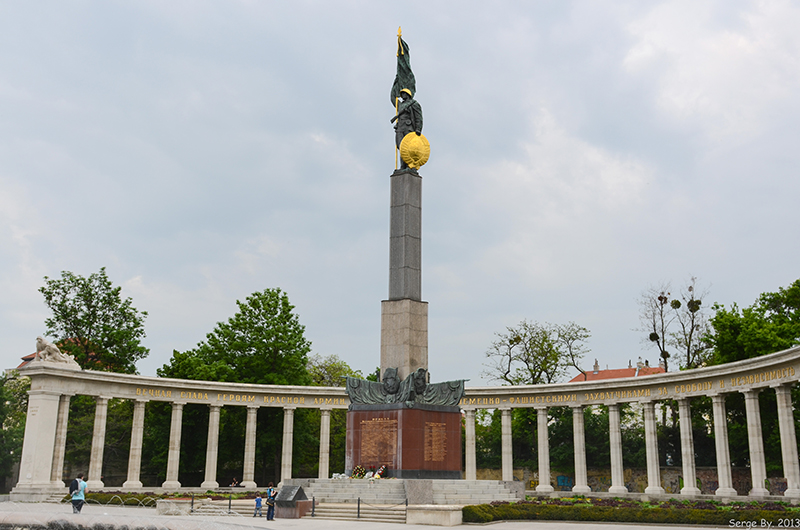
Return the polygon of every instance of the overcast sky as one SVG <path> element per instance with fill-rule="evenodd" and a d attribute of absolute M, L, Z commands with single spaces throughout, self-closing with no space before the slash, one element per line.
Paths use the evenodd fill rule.
<path fill-rule="evenodd" d="M 379 364 L 380 302 L 388 296 L 389 177 L 394 169 L 391 90 L 398 25 L 409 45 L 431 156 L 423 174 L 423 299 L 429 302 L 429 355 L 432 380 L 467 378 L 478 385 L 493 335 L 524 320 L 559 323 L 572 321 L 591 329 L 586 368 L 597 358 L 602 367 L 621 368 L 641 356 L 657 363 L 657 354 L 640 341 L 637 298 L 649 286 L 672 280 L 674 291 L 693 275 L 709 289 L 708 303 L 751 305 L 760 292 L 777 290 L 800 277 L 798 198 L 800 194 L 800 5 L 788 1 L 550 2 L 205 2 L 181 1 L 0 3 L 0 358 L 7 369 L 31 351 L 49 313 L 37 288 L 64 270 L 87 276 L 103 267 L 137 309 L 148 311 L 145 344 L 151 351 L 138 370 L 150 376 L 177 351 L 191 348 L 236 311 L 235 301 L 271 286 L 286 290 L 318 355 L 335 354 L 366 374 Z"/>

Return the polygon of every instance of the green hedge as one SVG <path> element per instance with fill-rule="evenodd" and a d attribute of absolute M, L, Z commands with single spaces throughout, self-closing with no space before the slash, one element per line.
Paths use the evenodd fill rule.
<path fill-rule="evenodd" d="M 463 513 L 463 522 L 483 523 L 502 520 L 552 520 L 648 523 L 714 525 L 728 526 L 731 521 L 743 521 L 756 522 L 760 525 L 762 520 L 777 527 L 780 519 L 800 519 L 800 512 L 790 512 L 765 510 L 687 509 L 648 507 L 567 506 L 539 504 L 516 504 L 464 506 Z"/>

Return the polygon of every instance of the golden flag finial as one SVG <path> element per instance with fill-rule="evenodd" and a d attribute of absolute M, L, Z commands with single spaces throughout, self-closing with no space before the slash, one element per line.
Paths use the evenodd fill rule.
<path fill-rule="evenodd" d="M 402 44 L 402 38 L 401 40 L 402 33 L 400 25 L 398 28 L 397 43 L 398 46 L 397 51 L 397 56 L 404 55 L 405 51 Z"/>

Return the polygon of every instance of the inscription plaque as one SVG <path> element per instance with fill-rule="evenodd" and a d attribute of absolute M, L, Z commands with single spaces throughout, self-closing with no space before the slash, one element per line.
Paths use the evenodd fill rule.
<path fill-rule="evenodd" d="M 373 419 L 361 421 L 361 460 L 367 462 L 376 462 L 380 464 L 390 465 L 394 464 L 397 451 L 397 420 L 389 418 L 373 418 Z"/>
<path fill-rule="evenodd" d="M 446 436 L 446 423 L 434 422 L 425 422 L 425 436 L 424 459 L 427 462 L 444 462 L 447 453 L 446 448 L 447 437 Z"/>

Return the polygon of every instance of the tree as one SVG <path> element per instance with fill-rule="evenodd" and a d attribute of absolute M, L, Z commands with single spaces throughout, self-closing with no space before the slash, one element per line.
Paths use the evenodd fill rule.
<path fill-rule="evenodd" d="M 336 355 L 332 355 L 324 357 L 320 355 L 312 355 L 308 361 L 307 368 L 312 380 L 312 386 L 331 386 L 344 387 L 347 376 L 363 378 L 362 372 L 353 369 Z M 346 442 L 346 410 L 335 409 L 330 411 L 330 444 L 329 473 L 344 473 Z M 307 411 L 308 421 L 313 425 L 319 425 L 321 413 L 319 409 L 311 409 Z M 307 466 L 315 467 L 319 462 L 308 461 Z M 310 459 L 314 458 L 314 453 L 310 453 Z"/>
<path fill-rule="evenodd" d="M 712 330 L 708 337 L 712 349 L 711 364 L 721 364 L 755 357 L 782 350 L 800 344 L 800 278 L 786 288 L 780 288 L 776 293 L 762 293 L 754 304 L 742 310 L 734 303 L 729 310 L 717 303 L 713 307 L 715 314 L 710 320 Z"/>
<path fill-rule="evenodd" d="M 21 454 L 28 400 L 28 391 L 30 387 L 30 378 L 21 376 L 15 371 L 10 370 L 0 375 L 0 477 L 9 477 L 14 464 L 18 462 Z"/>
<path fill-rule="evenodd" d="M 670 326 L 675 317 L 672 310 L 677 308 L 670 304 L 670 283 L 663 283 L 657 287 L 649 287 L 642 295 L 639 301 L 640 307 L 640 318 L 643 332 L 648 333 L 647 340 L 651 344 L 657 347 L 665 368 L 668 369 L 668 359 L 670 355 L 666 349 Z"/>
<path fill-rule="evenodd" d="M 677 351 L 681 352 L 681 368 L 686 369 L 695 368 L 703 366 L 708 363 L 708 343 L 705 337 L 708 332 L 708 320 L 702 308 L 702 301 L 707 295 L 707 290 L 699 291 L 697 285 L 697 278 L 692 276 L 680 294 L 681 300 L 674 299 L 670 304 L 674 310 L 677 330 L 670 334 L 670 343 Z"/>
<path fill-rule="evenodd" d="M 708 344 L 704 338 L 708 329 L 708 321 L 702 306 L 703 300 L 707 295 L 707 291 L 698 289 L 696 277 L 691 277 L 677 298 L 672 296 L 669 281 L 656 286 L 651 286 L 643 292 L 639 300 L 641 328 L 639 330 L 646 334 L 644 342 L 657 348 L 665 370 L 669 369 L 670 348 L 679 353 L 678 364 L 681 369 L 688 369 L 703 366 L 708 360 Z"/>
<path fill-rule="evenodd" d="M 588 330 L 572 322 L 566 325 L 541 324 L 524 320 L 516 327 L 507 327 L 507 333 L 497 333 L 498 340 L 494 341 L 486 354 L 490 361 L 483 375 L 510 385 L 554 383 L 564 376 L 568 367 L 573 366 L 578 367 L 583 355 L 589 351 L 583 343 L 591 336 Z"/>
<path fill-rule="evenodd" d="M 335 355 L 324 357 L 317 354 L 308 358 L 307 369 L 312 380 L 312 385 L 317 386 L 345 387 L 346 376 L 364 378 L 360 371 L 354 370 L 344 361 Z"/>
<path fill-rule="evenodd" d="M 148 313 L 133 308 L 131 298 L 121 298 L 121 287 L 114 287 L 108 277 L 104 268 L 86 278 L 63 270 L 60 279 L 51 279 L 45 276 L 45 285 L 38 290 L 44 295 L 46 305 L 52 310 L 53 316 L 45 320 L 47 335 L 55 336 L 59 349 L 72 355 L 82 368 L 103 371 L 110 371 L 133 374 L 137 372 L 135 363 L 149 354 L 149 350 L 139 343 L 146 336 L 143 325 Z"/>
<path fill-rule="evenodd" d="M 589 351 L 585 344 L 591 336 L 589 330 L 572 322 L 567 323 L 569 324 L 556 326 L 556 341 L 560 348 L 564 358 L 564 362 L 575 368 L 584 376 L 584 380 L 586 380 L 586 373 L 581 367 L 580 362 L 584 356 Z"/>
<path fill-rule="evenodd" d="M 506 328 L 507 333 L 499 333 L 486 354 L 490 361 L 484 374 L 491 379 L 512 385 L 555 383 L 563 377 L 569 367 L 574 367 L 581 371 L 580 361 L 589 350 L 584 343 L 590 338 L 589 330 L 572 322 L 563 325 L 522 321 L 518 326 Z M 512 410 L 512 423 L 513 457 L 517 465 L 533 466 L 537 459 L 537 413 L 534 409 L 521 408 Z M 478 462 L 487 466 L 497 467 L 500 463 L 500 431 L 501 415 L 498 409 L 491 414 L 483 413 L 476 427 L 476 442 L 478 450 Z M 565 438 L 561 435 L 568 430 L 571 434 L 572 417 L 570 410 L 553 407 L 548 410 L 549 427 L 548 434 L 552 453 L 560 465 L 558 458 L 571 451 L 572 436 Z"/>
<path fill-rule="evenodd" d="M 243 302 L 237 300 L 238 312 L 225 322 L 220 322 L 195 349 L 184 352 L 174 351 L 169 363 L 156 371 L 160 377 L 259 384 L 308 385 L 312 383 L 307 367 L 311 344 L 304 336 L 305 328 L 300 322 L 288 297 L 281 289 L 275 288 L 253 293 Z M 257 483 L 276 482 L 279 476 L 282 432 L 283 410 L 264 406 L 258 412 L 257 420 L 259 433 L 256 450 L 257 474 Z M 245 407 L 223 407 L 220 418 L 219 465 L 218 477 L 226 477 L 219 481 L 225 485 L 230 478 L 241 474 L 246 416 Z M 153 465 L 146 469 L 153 474 L 163 474 L 167 448 L 163 442 L 164 434 L 156 425 L 169 425 L 169 410 L 164 407 L 153 407 L 147 411 L 153 418 L 146 421 L 153 429 L 146 429 L 145 455 Z M 206 438 L 194 440 L 188 438 L 182 448 L 179 481 L 196 481 L 204 465 Z M 318 437 L 307 418 L 310 411 L 299 409 L 295 412 L 294 435 L 296 445 L 306 447 L 318 447 Z M 206 432 L 208 423 L 208 411 L 205 407 L 187 405 L 184 410 L 184 432 Z M 316 461 L 313 451 L 294 451 L 293 466 L 299 476 L 309 474 Z"/>
<path fill-rule="evenodd" d="M 169 363 L 156 371 L 160 377 L 178 377 L 190 379 L 264 384 L 303 385 L 312 383 L 306 367 L 311 344 L 304 336 L 305 327 L 301 325 L 286 294 L 280 289 L 267 289 L 251 294 L 244 302 L 236 301 L 239 311 L 226 322 L 220 322 L 195 349 L 183 353 L 175 351 Z"/>
<path fill-rule="evenodd" d="M 706 336 L 711 348 L 710 364 L 722 364 L 756 357 L 783 350 L 800 344 L 800 278 L 786 288 L 779 288 L 777 292 L 762 293 L 751 306 L 741 309 L 734 303 L 729 310 L 719 303 L 713 306 L 715 314 L 710 320 L 711 332 Z M 782 470 L 780 443 L 775 393 L 771 391 L 764 391 L 759 395 L 762 430 L 764 434 L 764 452 L 769 475 L 780 474 Z M 732 459 L 735 465 L 747 465 L 749 460 L 747 426 L 743 396 L 737 392 L 726 395 L 727 418 Z M 800 407 L 800 389 L 794 388 L 792 392 L 795 411 Z"/>

